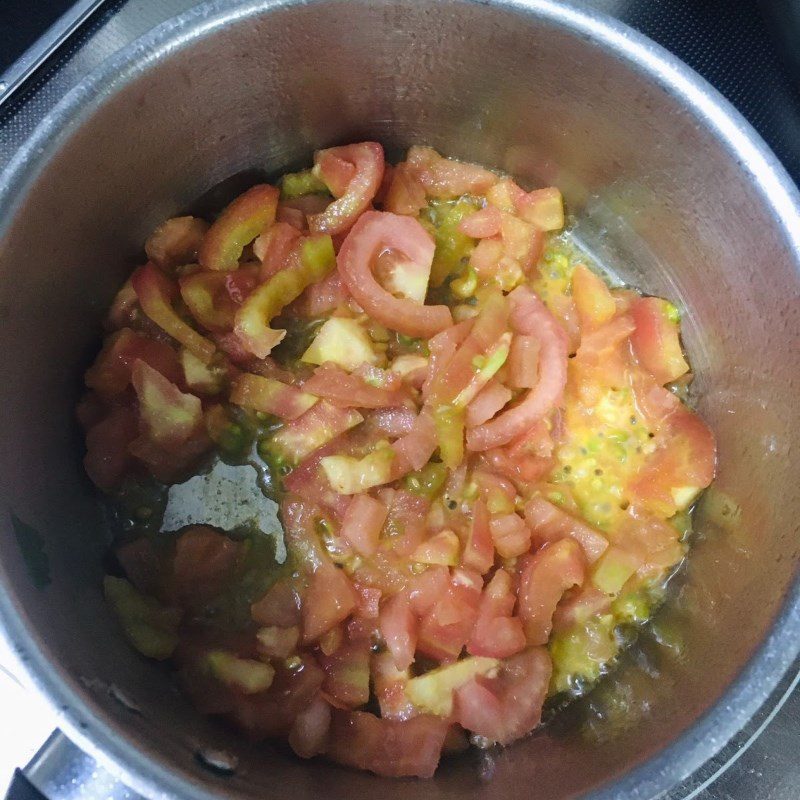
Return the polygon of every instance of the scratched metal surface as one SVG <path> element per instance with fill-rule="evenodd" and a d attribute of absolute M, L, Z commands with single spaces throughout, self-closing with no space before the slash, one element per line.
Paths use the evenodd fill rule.
<path fill-rule="evenodd" d="M 773 44 L 769 30 L 753 0 L 586 0 L 579 3 L 616 16 L 670 49 L 709 80 L 738 107 L 771 146 L 793 176 L 800 183 L 800 79 L 790 74 Z M 58 99 L 106 57 L 162 21 L 194 5 L 193 0 L 111 0 L 0 112 L 0 169 Z M 663 800 L 798 800 L 800 796 L 800 691 L 793 689 L 791 676 L 776 690 L 781 694 L 791 692 L 788 701 L 774 718 L 763 713 L 715 759 Z"/>

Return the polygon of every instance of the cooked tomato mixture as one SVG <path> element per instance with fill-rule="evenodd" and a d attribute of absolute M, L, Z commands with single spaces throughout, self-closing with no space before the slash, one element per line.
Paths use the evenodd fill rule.
<path fill-rule="evenodd" d="M 387 165 L 380 144 L 366 142 L 318 151 L 312 168 L 245 191 L 211 221 L 185 215 L 162 223 L 145 243 L 146 257 L 112 302 L 102 351 L 88 372 L 79 417 L 86 430 L 86 471 L 115 503 L 123 529 L 104 591 L 132 645 L 147 657 L 171 661 L 181 683 L 202 711 L 225 718 L 251 737 L 284 740 L 302 758 L 318 756 L 386 776 L 432 776 L 443 753 L 513 743 L 539 726 L 543 708 L 585 691 L 612 665 L 630 631 L 648 619 L 687 549 L 690 507 L 715 474 L 715 443 L 707 425 L 681 401 L 691 377 L 679 338 L 680 311 L 670 302 L 615 285 L 570 243 L 558 188 L 523 189 L 509 177 L 414 146 L 401 164 Z M 220 463 L 255 466 L 262 491 L 279 505 L 288 558 L 278 564 L 272 539 L 252 524 L 221 529 L 199 523 L 160 533 L 166 492 Z"/>

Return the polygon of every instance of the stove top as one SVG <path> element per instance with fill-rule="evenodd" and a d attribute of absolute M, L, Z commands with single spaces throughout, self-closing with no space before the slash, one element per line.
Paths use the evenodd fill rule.
<path fill-rule="evenodd" d="M 783 61 L 770 18 L 761 12 L 770 0 L 577 0 L 577 4 L 615 16 L 669 49 L 716 86 L 757 129 L 795 180 L 800 184 L 800 77 Z M 1 0 L 0 15 L 0 170 L 53 105 L 106 57 L 161 22 L 195 5 L 193 0 Z M 800 696 L 796 669 L 775 692 L 789 698 L 778 712 L 757 716 L 722 752 L 663 800 L 798 800 L 800 793 Z M 38 699 L 24 693 L 4 668 L 11 663 L 0 649 L 0 707 L 5 718 L 26 719 L 6 740 L 0 730 L 0 788 L 8 779 L 14 766 L 24 762 L 44 740 L 47 731 L 56 724 Z M 51 738 L 45 748 L 96 782 L 99 769 L 62 739 Z M 34 759 L 26 770 L 33 783 L 52 800 L 66 796 L 53 773 L 43 768 L 44 758 Z M 18 773 L 13 798 L 34 797 L 29 788 Z M 105 796 L 109 796 L 108 782 L 100 782 Z M 96 796 L 82 790 L 81 797 Z"/>

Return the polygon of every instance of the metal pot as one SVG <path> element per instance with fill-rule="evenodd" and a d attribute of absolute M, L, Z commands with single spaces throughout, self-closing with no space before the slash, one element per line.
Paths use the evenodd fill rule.
<path fill-rule="evenodd" d="M 795 576 L 800 543 L 797 455 L 800 450 L 800 197 L 758 136 L 715 91 L 659 47 L 608 19 L 547 0 L 370 0 L 286 2 L 220 0 L 167 23 L 110 60 L 63 100 L 22 149 L 3 177 L 0 194 L 0 371 L 3 377 L 0 570 L 0 621 L 35 683 L 57 708 L 68 734 L 148 797 L 348 798 L 379 794 L 387 800 L 464 797 L 653 798 L 676 786 L 747 724 L 792 665 L 800 649 L 800 592 Z M 699 408 L 717 432 L 720 448 L 719 487 L 742 506 L 741 522 L 725 531 L 703 524 L 686 571 L 665 614 L 684 642 L 678 650 L 643 643 L 611 681 L 561 723 L 492 757 L 467 756 L 446 761 L 433 782 L 385 781 L 323 763 L 302 763 L 271 744 L 252 746 L 193 712 L 162 669 L 140 658 L 124 643 L 101 597 L 102 560 L 107 541 L 98 505 L 80 466 L 81 442 L 72 418 L 83 369 L 98 345 L 99 321 L 116 288 L 140 257 L 141 241 L 158 221 L 185 208 L 223 179 L 255 168 L 268 173 L 299 166 L 316 147 L 369 137 L 382 141 L 392 152 L 423 141 L 448 154 L 508 170 L 527 183 L 562 186 L 581 242 L 624 278 L 648 291 L 678 299 L 685 309 L 685 343 L 693 359 Z M 205 767 L 214 750 L 231 754 L 232 775 Z"/>

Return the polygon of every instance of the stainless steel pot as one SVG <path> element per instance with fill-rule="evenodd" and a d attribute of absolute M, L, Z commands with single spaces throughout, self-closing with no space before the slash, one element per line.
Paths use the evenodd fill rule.
<path fill-rule="evenodd" d="M 338 798 L 380 795 L 388 800 L 435 797 L 648 798 L 659 797 L 715 753 L 750 720 L 794 663 L 800 648 L 800 592 L 795 577 L 800 545 L 800 497 L 796 482 L 800 436 L 800 199 L 785 174 L 755 133 L 715 91 L 664 51 L 619 24 L 548 0 L 473 2 L 468 0 L 218 1 L 169 22 L 107 62 L 60 104 L 18 154 L 0 187 L 0 372 L 3 376 L 0 571 L 0 621 L 34 681 L 55 705 L 69 734 L 148 797 Z M 615 678 L 564 722 L 491 758 L 467 757 L 446 761 L 434 782 L 384 781 L 322 763 L 301 763 L 272 745 L 249 745 L 194 713 L 163 670 L 138 657 L 124 643 L 101 598 L 102 557 L 107 544 L 100 512 L 80 465 L 81 445 L 72 415 L 83 369 L 98 345 L 99 321 L 114 291 L 141 255 L 140 244 L 156 222 L 186 207 L 223 179 L 255 168 L 272 172 L 302 164 L 316 147 L 368 137 L 382 141 L 392 152 L 425 141 L 443 152 L 509 170 L 528 183 L 562 186 L 584 245 L 631 283 L 679 299 L 686 309 L 685 340 L 696 368 L 699 408 L 719 435 L 721 488 L 742 506 L 742 523 L 726 531 L 705 524 L 667 615 L 684 640 L 680 649 L 643 643 Z M 197 753 L 230 752 L 238 764 L 231 775 L 207 770 Z"/>

